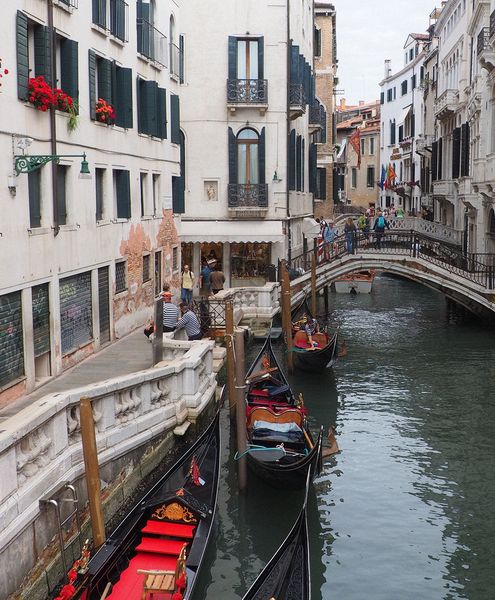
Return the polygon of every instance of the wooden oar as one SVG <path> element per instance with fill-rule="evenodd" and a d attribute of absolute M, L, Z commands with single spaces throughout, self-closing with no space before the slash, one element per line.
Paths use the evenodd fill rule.
<path fill-rule="evenodd" d="M 101 600 L 105 600 L 108 594 L 112 584 L 110 583 L 112 582 L 108 582 L 106 586 L 100 599 Z"/>
<path fill-rule="evenodd" d="M 314 445 L 305 428 L 304 427 L 302 428 L 304 433 L 305 438 L 308 443 L 311 450 L 314 448 Z"/>

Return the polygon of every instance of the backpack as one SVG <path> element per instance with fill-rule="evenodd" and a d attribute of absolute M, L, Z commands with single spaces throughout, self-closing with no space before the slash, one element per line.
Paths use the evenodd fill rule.
<path fill-rule="evenodd" d="M 377 227 L 380 228 L 384 228 L 386 223 L 385 224 L 385 220 L 384 216 L 380 216 L 379 218 L 378 216 Z"/>

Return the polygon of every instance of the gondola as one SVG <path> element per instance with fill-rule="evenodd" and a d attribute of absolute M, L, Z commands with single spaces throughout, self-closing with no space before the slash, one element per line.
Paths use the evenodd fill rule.
<path fill-rule="evenodd" d="M 312 437 L 306 418 L 307 412 L 301 400 L 296 399 L 277 361 L 272 349 L 270 336 L 268 335 L 263 347 L 246 375 L 246 406 L 247 464 L 254 473 L 272 486 L 287 489 L 304 489 L 308 469 L 312 475 L 321 470 L 322 428 L 316 441 Z"/>
<path fill-rule="evenodd" d="M 307 340 L 306 334 L 298 327 L 294 325 L 293 329 L 293 348 L 292 348 L 294 363 L 294 367 L 301 370 L 312 372 L 317 372 L 333 366 L 338 358 L 338 330 L 335 330 L 331 335 L 327 332 L 318 333 L 313 335 L 313 340 L 319 345 L 315 348 L 311 348 Z M 293 325 L 302 319 L 305 315 L 311 318 L 313 316 L 305 298 L 305 299 L 292 310 L 291 316 Z"/>
<path fill-rule="evenodd" d="M 292 529 L 274 555 L 244 596 L 242 600 L 266 600 L 270 599 L 283 600 L 310 600 L 311 594 L 309 539 L 307 517 L 307 498 L 310 479 L 308 476 L 304 503 L 301 511 Z"/>
<path fill-rule="evenodd" d="M 215 513 L 220 469 L 220 440 L 219 413 L 212 423 L 200 438 L 187 450 L 170 470 L 146 493 L 89 561 L 85 584 L 81 586 L 81 600 L 136 600 L 156 594 L 159 598 L 190 599 L 209 539 Z"/>

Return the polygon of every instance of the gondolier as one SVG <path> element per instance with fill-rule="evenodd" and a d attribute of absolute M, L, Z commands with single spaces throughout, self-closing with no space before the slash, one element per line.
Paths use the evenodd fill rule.
<path fill-rule="evenodd" d="M 188 341 L 198 340 L 202 339 L 203 335 L 201 329 L 200 323 L 196 315 L 187 303 L 183 302 L 179 305 L 182 317 L 177 323 L 175 329 L 176 330 L 184 329 L 188 337 Z"/>

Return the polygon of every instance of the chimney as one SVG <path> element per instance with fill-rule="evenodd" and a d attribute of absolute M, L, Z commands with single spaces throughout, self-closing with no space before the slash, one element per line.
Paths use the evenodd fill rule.
<path fill-rule="evenodd" d="M 362 100 L 360 100 L 359 103 L 359 107 L 360 107 L 364 106 L 365 102 Z"/>
<path fill-rule="evenodd" d="M 340 101 L 340 110 L 342 110 L 342 111 L 346 109 L 346 100 L 345 98 L 341 98 Z"/>
<path fill-rule="evenodd" d="M 386 59 L 384 62 L 385 72 L 385 78 L 388 78 L 391 74 L 391 61 L 390 59 Z"/>

